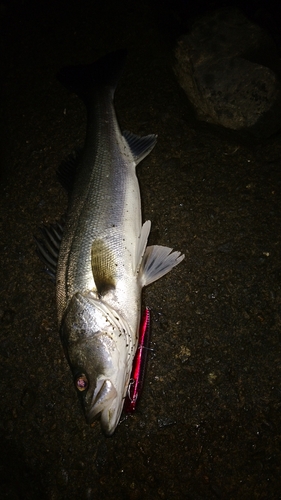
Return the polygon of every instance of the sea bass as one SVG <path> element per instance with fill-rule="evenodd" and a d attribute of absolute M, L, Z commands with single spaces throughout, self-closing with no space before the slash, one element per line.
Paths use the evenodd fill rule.
<path fill-rule="evenodd" d="M 156 142 L 156 135 L 139 137 L 127 131 L 121 133 L 117 120 L 113 103 L 114 92 L 125 60 L 125 51 L 121 50 L 107 55 L 91 65 L 65 68 L 59 75 L 60 80 L 83 99 L 87 110 L 87 128 L 84 148 L 78 159 L 60 172 L 61 182 L 69 188 L 69 203 L 64 225 L 57 224 L 43 230 L 45 242 L 38 243 L 39 251 L 51 273 L 56 274 L 57 305 L 60 336 L 73 376 L 75 386 L 81 398 L 87 422 L 91 424 L 100 415 L 101 426 L 106 435 L 111 435 L 118 424 L 129 385 L 133 361 L 137 349 L 141 307 L 141 292 L 143 287 L 160 278 L 183 260 L 184 255 L 162 246 L 146 246 L 151 225 L 149 220 L 142 224 L 140 192 L 136 172 L 136 165 L 150 153 Z"/>

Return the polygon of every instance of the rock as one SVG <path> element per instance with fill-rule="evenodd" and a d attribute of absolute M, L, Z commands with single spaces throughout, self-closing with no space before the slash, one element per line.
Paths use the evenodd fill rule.
<path fill-rule="evenodd" d="M 196 110 L 199 119 L 235 130 L 246 130 L 256 137 L 268 137 L 281 128 L 281 83 L 275 71 L 265 65 L 263 61 L 278 61 L 278 52 L 270 36 L 258 26 L 248 20 L 238 9 L 221 9 L 201 18 L 192 27 L 190 33 L 181 39 L 176 50 L 176 59 L 175 72 L 182 87 Z"/>

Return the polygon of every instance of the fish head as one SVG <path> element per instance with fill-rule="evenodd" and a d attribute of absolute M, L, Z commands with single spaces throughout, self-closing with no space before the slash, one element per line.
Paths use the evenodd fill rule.
<path fill-rule="evenodd" d="M 131 367 L 134 354 L 131 344 L 131 337 L 129 327 L 119 314 L 91 293 L 76 293 L 72 298 L 63 317 L 60 334 L 67 358 L 73 374 L 74 384 L 81 399 L 87 422 L 91 424 L 100 415 L 101 426 L 106 435 L 111 435 L 119 422 L 130 378 Z"/>

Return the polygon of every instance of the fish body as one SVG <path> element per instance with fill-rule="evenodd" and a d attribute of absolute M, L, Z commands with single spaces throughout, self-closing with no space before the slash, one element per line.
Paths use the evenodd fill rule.
<path fill-rule="evenodd" d="M 72 370 L 75 385 L 81 397 L 87 421 L 91 424 L 96 416 L 100 415 L 102 428 L 107 435 L 111 435 L 118 424 L 129 385 L 133 360 L 137 349 L 141 304 L 141 291 L 143 287 L 161 277 L 185 257 L 178 252 L 174 252 L 169 248 L 157 246 L 146 247 L 151 224 L 149 220 L 142 224 L 140 193 L 135 167 L 153 148 L 156 142 L 156 135 L 151 135 L 141 138 L 129 132 L 121 132 L 117 120 L 113 103 L 114 92 L 125 57 L 124 51 L 118 51 L 102 58 L 92 65 L 68 68 L 60 74 L 60 79 L 84 100 L 87 110 L 87 128 L 85 144 L 76 166 L 74 178 L 70 191 L 68 209 L 62 235 L 58 237 L 57 250 L 53 250 L 53 261 L 58 256 L 56 267 L 56 281 L 58 320 L 61 338 L 69 364 Z M 45 259 L 50 250 L 39 248 Z M 57 230 L 53 225 L 53 230 L 47 231 L 47 240 L 52 232 Z"/>

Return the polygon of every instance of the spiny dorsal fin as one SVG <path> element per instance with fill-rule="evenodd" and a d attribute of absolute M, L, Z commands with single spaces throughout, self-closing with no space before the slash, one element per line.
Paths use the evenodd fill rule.
<path fill-rule="evenodd" d="M 49 227 L 45 226 L 39 229 L 43 238 L 41 239 L 34 237 L 36 242 L 37 248 L 37 253 L 40 259 L 44 264 L 46 266 L 46 270 L 51 277 L 54 282 L 55 280 L 56 272 L 59 253 L 60 246 L 62 238 L 64 226 L 64 219 L 60 223 L 58 222 L 50 225 Z"/>

